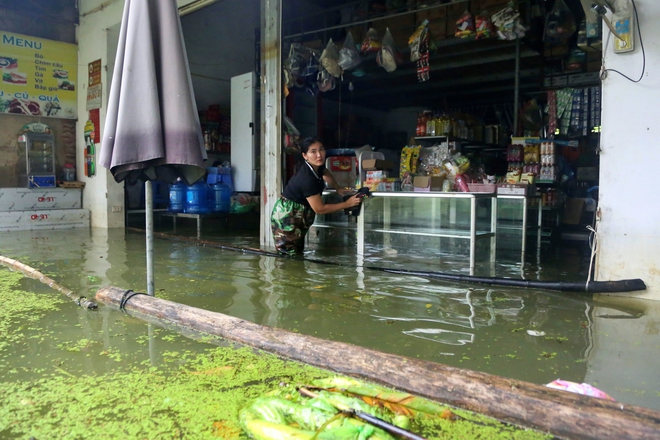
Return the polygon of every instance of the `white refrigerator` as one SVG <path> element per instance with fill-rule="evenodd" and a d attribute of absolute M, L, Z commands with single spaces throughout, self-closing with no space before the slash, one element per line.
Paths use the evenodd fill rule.
<path fill-rule="evenodd" d="M 231 162 L 233 173 L 234 190 L 238 192 L 256 192 L 259 188 L 259 168 L 260 164 L 259 155 L 259 136 L 260 132 L 259 115 L 259 102 L 258 85 L 254 71 L 231 78 Z"/>

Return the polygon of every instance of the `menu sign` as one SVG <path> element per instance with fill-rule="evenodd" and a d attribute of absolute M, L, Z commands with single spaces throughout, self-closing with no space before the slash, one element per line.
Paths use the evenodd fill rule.
<path fill-rule="evenodd" d="M 2 76 L 0 84 L 0 113 L 7 113 L 73 119 L 77 119 L 77 45 L 1 31 L 0 32 L 0 72 Z"/>
<path fill-rule="evenodd" d="M 88 85 L 90 86 L 101 85 L 101 80 L 102 60 L 100 59 L 92 62 L 88 63 L 88 73 L 89 71 Z"/>

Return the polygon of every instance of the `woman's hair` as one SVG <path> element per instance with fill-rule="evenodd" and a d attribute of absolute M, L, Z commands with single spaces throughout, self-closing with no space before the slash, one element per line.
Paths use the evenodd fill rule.
<path fill-rule="evenodd" d="M 301 153 L 307 154 L 308 151 L 310 146 L 316 143 L 320 143 L 323 144 L 323 143 L 319 138 L 315 137 L 307 137 L 302 141 L 300 145 Z"/>
<path fill-rule="evenodd" d="M 315 137 L 306 137 L 300 144 L 300 148 L 301 154 L 298 158 L 298 159 L 294 168 L 294 173 L 297 173 L 298 171 L 305 162 L 304 158 L 302 154 L 307 154 L 310 146 L 316 143 L 324 144 L 319 138 Z"/>

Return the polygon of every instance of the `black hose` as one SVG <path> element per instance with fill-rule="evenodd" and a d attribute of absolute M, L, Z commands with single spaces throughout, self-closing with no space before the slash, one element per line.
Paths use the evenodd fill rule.
<path fill-rule="evenodd" d="M 428 271 L 414 271 L 399 269 L 394 269 L 371 266 L 364 266 L 362 268 L 389 273 L 416 276 L 427 278 L 457 282 L 463 282 L 501 286 L 551 290 L 566 292 L 599 293 L 619 293 L 646 290 L 646 286 L 643 280 L 637 279 L 606 281 L 573 282 L 555 281 L 538 281 L 493 277 L 480 277 Z M 172 240 L 191 242 L 201 245 L 245 253 L 275 257 L 282 257 L 292 259 L 301 259 L 301 257 L 292 257 L 254 248 L 245 248 L 227 245 L 207 240 L 201 240 L 190 237 L 175 236 L 164 233 L 154 233 L 155 236 Z M 342 266 L 348 266 L 342 263 L 323 260 L 304 258 L 304 260 L 319 264 Z M 137 228 L 125 228 L 132 230 L 144 232 L 145 231 Z"/>
<path fill-rule="evenodd" d="M 640 279 L 635 279 L 612 281 L 569 282 L 557 281 L 535 281 L 503 278 L 491 277 L 481 277 L 450 274 L 439 272 L 413 271 L 406 270 L 372 267 L 364 267 L 373 270 L 377 270 L 390 273 L 418 276 L 435 279 L 439 279 L 458 282 L 465 282 L 513 287 L 532 288 L 570 292 L 606 293 L 627 292 L 642 290 L 646 289 L 645 283 Z"/>

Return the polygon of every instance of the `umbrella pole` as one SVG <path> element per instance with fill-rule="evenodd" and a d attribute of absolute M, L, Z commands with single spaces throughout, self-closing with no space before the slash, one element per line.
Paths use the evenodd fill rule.
<path fill-rule="evenodd" d="M 145 183 L 145 207 L 146 229 L 146 254 L 147 276 L 147 294 L 150 296 L 154 296 L 154 277 L 153 273 L 154 269 L 153 262 L 153 244 L 154 234 L 153 211 L 153 205 L 152 182 L 148 179 Z"/>

